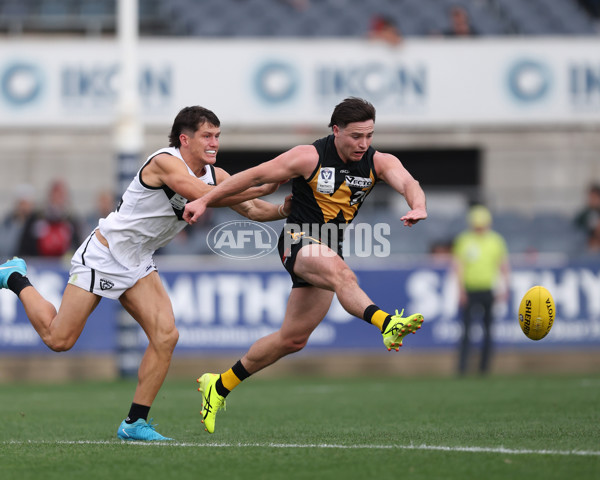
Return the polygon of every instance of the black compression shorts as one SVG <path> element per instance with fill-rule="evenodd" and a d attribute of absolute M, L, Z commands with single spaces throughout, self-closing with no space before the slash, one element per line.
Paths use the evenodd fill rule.
<path fill-rule="evenodd" d="M 321 241 L 319 238 L 307 235 L 303 232 L 299 232 L 289 231 L 285 225 L 279 237 L 278 246 L 279 255 L 283 265 L 290 275 L 293 283 L 292 288 L 307 287 L 312 285 L 294 273 L 294 268 L 297 255 L 301 248 L 307 245 L 314 244 L 323 244 L 327 245 L 327 243 Z M 338 248 L 337 254 L 343 259 L 340 248 Z"/>

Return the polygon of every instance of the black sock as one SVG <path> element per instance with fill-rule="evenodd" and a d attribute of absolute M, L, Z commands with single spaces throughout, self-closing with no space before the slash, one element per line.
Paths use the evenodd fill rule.
<path fill-rule="evenodd" d="M 373 315 L 377 312 L 381 310 L 377 305 L 373 304 L 365 309 L 363 316 L 363 320 L 367 322 L 372 324 Z M 381 331 L 384 332 L 386 331 L 388 325 L 392 318 L 392 316 L 388 314 L 382 323 Z"/>
<path fill-rule="evenodd" d="M 233 373 L 241 380 L 239 381 L 243 381 L 246 379 L 251 375 L 245 368 L 241 362 L 241 360 L 238 360 L 234 366 L 232 368 Z"/>
<path fill-rule="evenodd" d="M 363 320 L 367 322 L 368 323 L 372 323 L 371 319 L 372 319 L 373 314 L 380 309 L 377 305 L 373 304 L 368 306 L 365 310 L 363 314 Z"/>
<path fill-rule="evenodd" d="M 251 374 L 247 371 L 239 359 L 234 366 L 230 369 L 233 373 L 241 382 L 248 378 Z M 218 394 L 225 398 L 230 392 L 223 384 L 221 375 L 215 384 L 215 388 Z"/>
<path fill-rule="evenodd" d="M 219 378 L 215 384 L 215 388 L 218 394 L 225 398 L 230 392 L 230 390 L 226 389 L 223 384 L 220 376 Z"/>
<path fill-rule="evenodd" d="M 17 272 L 13 272 L 7 280 L 7 284 L 8 288 L 12 291 L 18 296 L 24 288 L 28 286 L 32 286 L 28 278 L 24 276 Z"/>
<path fill-rule="evenodd" d="M 146 421 L 151 407 L 138 404 L 132 403 L 129 413 L 126 419 L 126 423 L 131 424 L 141 418 Z"/>

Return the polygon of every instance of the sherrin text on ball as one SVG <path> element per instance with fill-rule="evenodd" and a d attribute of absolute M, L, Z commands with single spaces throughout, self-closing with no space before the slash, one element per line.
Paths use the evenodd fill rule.
<path fill-rule="evenodd" d="M 551 294 L 544 286 L 534 286 L 526 292 L 521 301 L 519 308 L 519 324 L 524 334 L 529 338 L 533 340 L 540 340 L 548 334 L 552 327 L 554 321 L 556 308 Z"/>

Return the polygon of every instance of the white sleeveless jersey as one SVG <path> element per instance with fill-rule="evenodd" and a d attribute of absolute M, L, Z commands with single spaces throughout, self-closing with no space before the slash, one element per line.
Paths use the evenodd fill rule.
<path fill-rule="evenodd" d="M 135 268 L 152 256 L 157 249 L 169 243 L 187 224 L 183 219 L 183 214 L 187 199 L 178 194 L 165 185 L 161 187 L 152 187 L 145 184 L 141 178 L 141 172 L 154 156 L 164 153 L 172 155 L 180 159 L 186 166 L 190 175 L 195 176 L 191 169 L 185 163 L 178 148 L 168 147 L 159 150 L 150 155 L 138 172 L 126 190 L 115 212 L 110 213 L 107 217 L 99 220 L 99 231 L 107 239 L 111 253 L 117 261 L 127 268 Z M 209 185 L 216 185 L 215 173 L 213 165 L 207 165 L 203 176 L 198 178 Z"/>

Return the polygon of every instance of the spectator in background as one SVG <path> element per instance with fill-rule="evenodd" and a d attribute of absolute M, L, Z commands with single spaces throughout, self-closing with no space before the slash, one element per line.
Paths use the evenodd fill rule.
<path fill-rule="evenodd" d="M 574 221 L 577 228 L 585 233 L 588 250 L 595 251 L 599 251 L 600 235 L 600 184 L 591 184 L 588 189 L 586 204 L 577 214 Z"/>
<path fill-rule="evenodd" d="M 442 240 L 435 240 L 431 245 L 429 250 L 430 258 L 434 263 L 444 264 L 449 263 L 452 257 L 452 241 Z"/>
<path fill-rule="evenodd" d="M 492 325 L 494 300 L 506 301 L 508 297 L 509 278 L 510 270 L 506 243 L 502 236 L 491 229 L 492 217 L 488 209 L 480 205 L 476 205 L 469 210 L 468 219 L 469 228 L 457 236 L 453 248 L 454 269 L 459 285 L 459 304 L 462 309 L 463 331 L 459 352 L 458 374 L 464 375 L 467 371 L 470 342 L 470 331 L 474 315 L 478 310 L 482 317 L 483 339 L 479 369 L 481 374 L 488 373 L 492 346 Z M 497 284 L 501 276 L 502 286 Z"/>
<path fill-rule="evenodd" d="M 381 15 L 376 15 L 372 17 L 368 33 L 368 38 L 372 40 L 378 40 L 383 41 L 392 46 L 398 46 L 402 43 L 403 39 L 402 35 L 394 20 L 388 17 Z"/>
<path fill-rule="evenodd" d="M 450 28 L 444 32 L 445 36 L 463 37 L 476 36 L 477 34 L 470 21 L 468 11 L 463 6 L 455 5 L 450 8 L 449 13 Z"/>
<path fill-rule="evenodd" d="M 600 222 L 597 222 L 596 226 L 592 233 L 589 237 L 587 243 L 587 253 L 592 254 L 600 254 Z"/>
<path fill-rule="evenodd" d="M 51 183 L 46 201 L 43 208 L 33 212 L 26 221 L 23 230 L 19 243 L 18 256 L 31 256 L 60 257 L 75 250 L 80 242 L 80 222 L 71 211 L 68 187 L 63 180 L 57 179 Z"/>
<path fill-rule="evenodd" d="M 27 221 L 33 213 L 35 206 L 35 190 L 33 186 L 28 184 L 21 184 L 16 187 L 14 194 L 14 204 L 12 210 L 7 214 L 3 220 L 0 234 L 1 238 L 0 245 L 0 258 L 11 257 L 17 254 L 19 248 L 19 244 L 25 225 Z"/>

